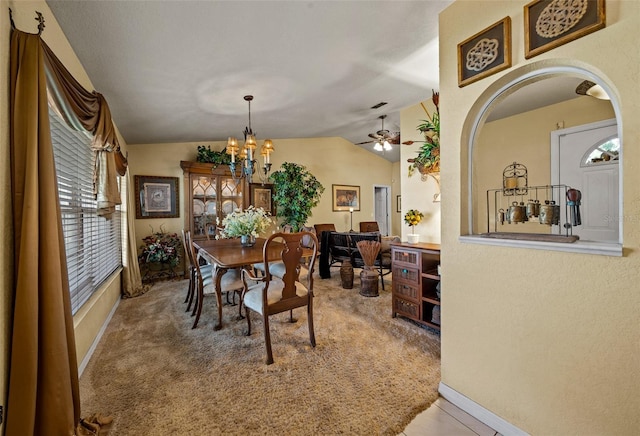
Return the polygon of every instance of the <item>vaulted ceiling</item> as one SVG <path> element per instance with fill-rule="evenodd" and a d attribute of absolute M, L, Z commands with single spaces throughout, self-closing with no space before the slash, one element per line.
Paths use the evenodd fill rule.
<path fill-rule="evenodd" d="M 251 123 L 259 142 L 267 138 L 343 137 L 354 144 L 370 140 L 368 134 L 381 129 L 380 115 L 386 114 L 385 129 L 399 132 L 400 110 L 430 98 L 432 89 L 438 89 L 438 13 L 452 1 L 135 1 L 98 1 L 48 0 L 48 4 L 98 91 L 104 94 L 109 103 L 116 123 L 128 144 L 227 140 L 228 136 L 241 137 L 248 120 L 248 106 L 242 96 L 252 94 Z M 383 156 L 390 161 L 399 161 L 399 145 Z M 376 109 L 371 108 L 381 102 L 388 103 Z"/>

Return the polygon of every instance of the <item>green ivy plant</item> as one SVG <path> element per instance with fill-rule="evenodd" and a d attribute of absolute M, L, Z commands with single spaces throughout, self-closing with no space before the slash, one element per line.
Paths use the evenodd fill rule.
<path fill-rule="evenodd" d="M 300 231 L 312 214 L 312 210 L 319 202 L 321 196 L 325 189 L 319 181 L 302 165 L 286 162 L 282 164 L 281 169 L 271 174 L 270 179 L 273 183 L 274 191 L 273 200 L 276 206 L 277 216 L 283 219 L 282 225 L 288 224 L 292 226 L 294 231 Z"/>
<path fill-rule="evenodd" d="M 197 162 L 206 163 L 213 163 L 215 168 L 219 165 L 229 165 L 231 162 L 231 156 L 226 153 L 226 148 L 221 151 L 217 151 L 211 150 L 210 146 L 201 145 L 197 147 L 198 153 L 196 158 Z"/>

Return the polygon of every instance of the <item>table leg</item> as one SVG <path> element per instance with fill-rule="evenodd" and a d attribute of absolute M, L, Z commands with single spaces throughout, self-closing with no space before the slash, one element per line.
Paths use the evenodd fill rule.
<path fill-rule="evenodd" d="M 222 298 L 221 281 L 222 277 L 227 271 L 227 269 L 221 268 L 217 268 L 215 278 L 215 291 L 217 303 L 218 317 L 218 323 L 214 325 L 214 330 L 218 330 L 222 329 Z"/>

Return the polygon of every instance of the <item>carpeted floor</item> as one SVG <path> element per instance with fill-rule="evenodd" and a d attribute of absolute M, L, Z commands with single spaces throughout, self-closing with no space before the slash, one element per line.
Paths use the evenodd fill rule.
<path fill-rule="evenodd" d="M 305 308 L 293 311 L 299 321 L 290 325 L 287 313 L 270 318 L 275 364 L 266 366 L 262 322 L 252 313 L 252 336 L 245 337 L 246 320 L 236 320 L 237 307 L 223 306 L 224 328 L 218 332 L 213 330 L 216 310 L 214 297 L 207 297 L 199 327 L 191 330 L 192 319 L 183 302 L 188 284 L 186 280 L 157 283 L 148 293 L 136 298 L 122 300 L 80 381 L 82 416 L 98 412 L 115 418 L 108 435 L 272 435 L 397 435 L 420 412 L 437 399 L 437 386 L 440 379 L 440 339 L 438 334 L 401 318 L 391 318 L 390 281 L 378 297 L 364 297 L 358 294 L 359 284 L 357 269 L 354 289 L 342 290 L 338 272 L 332 279 L 315 279 L 314 319 L 317 347 L 310 347 Z"/>

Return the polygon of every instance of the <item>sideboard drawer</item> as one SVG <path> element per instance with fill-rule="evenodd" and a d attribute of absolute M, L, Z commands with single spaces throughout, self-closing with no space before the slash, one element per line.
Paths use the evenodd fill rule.
<path fill-rule="evenodd" d="M 395 280 L 401 280 L 406 281 L 411 283 L 420 284 L 420 271 L 416 268 L 410 268 L 399 265 L 394 264 L 392 272 L 392 278 L 395 282 Z"/>
<path fill-rule="evenodd" d="M 396 247 L 392 247 L 392 263 L 401 263 L 411 265 L 420 266 L 420 261 L 421 257 L 419 252 Z"/>
<path fill-rule="evenodd" d="M 419 304 L 393 296 L 393 304 L 394 316 L 397 314 L 413 319 L 418 320 L 419 318 Z"/>
<path fill-rule="evenodd" d="M 407 283 L 394 281 L 392 282 L 393 286 L 393 295 L 403 298 L 419 302 L 420 293 L 417 285 L 412 285 Z"/>

